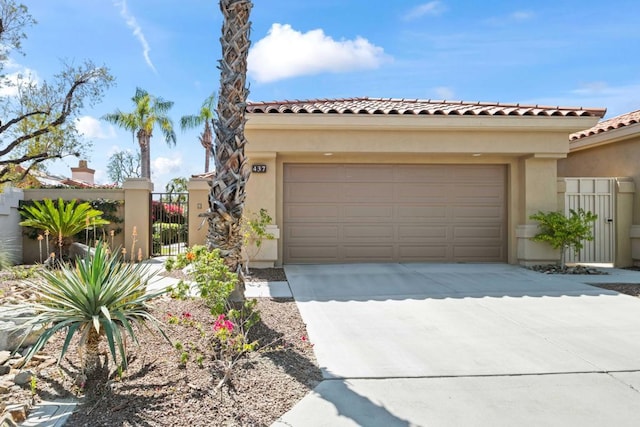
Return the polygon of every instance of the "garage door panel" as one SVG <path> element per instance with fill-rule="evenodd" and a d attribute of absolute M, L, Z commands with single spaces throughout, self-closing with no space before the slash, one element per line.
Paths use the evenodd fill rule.
<path fill-rule="evenodd" d="M 480 221 L 487 220 L 495 222 L 497 218 L 502 218 L 502 208 L 499 206 L 454 206 L 452 209 L 454 219 L 472 219 L 475 221 Z"/>
<path fill-rule="evenodd" d="M 370 202 L 385 202 L 389 203 L 393 201 L 393 194 L 394 188 L 392 183 L 378 183 L 374 184 L 370 183 L 349 183 L 341 185 L 340 192 L 341 196 L 340 200 L 347 203 Z"/>
<path fill-rule="evenodd" d="M 435 262 L 504 262 L 506 258 L 506 167 L 502 165 L 342 165 L 285 165 L 283 242 L 285 263 L 430 261 Z"/>
<path fill-rule="evenodd" d="M 393 217 L 394 207 L 388 204 L 387 205 L 373 204 L 366 204 L 364 205 L 349 205 L 343 206 L 341 210 L 343 222 L 367 222 L 367 221 L 392 223 Z"/>
<path fill-rule="evenodd" d="M 492 202 L 503 200 L 504 190 L 503 186 L 492 185 L 466 184 L 464 185 L 457 185 L 455 188 L 455 193 L 452 193 L 454 200 L 462 200 L 472 202 L 479 200 L 491 201 Z"/>
<path fill-rule="evenodd" d="M 345 181 L 350 182 L 375 183 L 388 183 L 393 181 L 394 173 L 394 168 L 390 165 L 353 165 L 345 171 Z"/>
<path fill-rule="evenodd" d="M 343 182 L 345 178 L 344 175 L 345 169 L 338 165 L 318 165 L 306 164 L 304 165 L 287 165 L 284 172 L 284 178 L 285 182 L 294 183 L 319 182 L 325 183 L 328 182 Z"/>
<path fill-rule="evenodd" d="M 301 263 L 331 263 L 340 262 L 341 260 L 338 254 L 338 245 L 329 246 L 315 245 L 313 247 L 301 245 L 302 246 L 291 245 L 286 248 L 285 251 L 286 258 L 291 259 L 295 259 Z"/>
<path fill-rule="evenodd" d="M 377 225 L 343 225 L 343 237 L 345 241 L 361 241 L 373 240 L 373 242 L 392 242 L 394 239 L 394 228 L 393 224 L 381 224 Z"/>
<path fill-rule="evenodd" d="M 434 241 L 446 241 L 448 238 L 448 230 L 446 224 L 440 224 L 433 226 L 406 226 L 402 225 L 398 226 L 398 237 L 403 241 L 417 240 L 425 242 Z"/>
<path fill-rule="evenodd" d="M 333 186 L 327 185 L 327 183 L 293 183 L 287 187 L 285 197 L 293 203 L 301 203 L 305 202 L 316 203 L 336 203 L 340 202 L 339 194 Z"/>
<path fill-rule="evenodd" d="M 459 167 L 459 164 L 455 169 L 455 173 L 451 174 L 450 178 L 452 182 L 474 182 L 481 183 L 486 182 L 493 183 L 504 180 L 504 168 L 499 165 L 473 165 L 470 167 Z"/>
<path fill-rule="evenodd" d="M 445 220 L 449 215 L 448 211 L 449 209 L 446 205 L 422 206 L 404 206 L 400 205 L 396 207 L 396 221 L 401 222 L 436 222 Z"/>
<path fill-rule="evenodd" d="M 317 222 L 337 222 L 339 217 L 339 212 L 340 208 L 338 205 L 316 204 L 300 204 L 296 205 L 288 205 L 285 210 L 285 221 L 289 223 L 304 222 L 302 223 Z"/>
<path fill-rule="evenodd" d="M 395 169 L 395 182 L 404 182 L 408 183 L 425 182 L 430 182 L 435 183 L 447 181 L 449 174 L 449 168 L 444 165 L 431 165 L 427 168 L 422 165 L 404 165 L 404 167 Z"/>
<path fill-rule="evenodd" d="M 330 241 L 337 242 L 339 238 L 340 228 L 338 225 L 305 225 L 299 226 L 293 225 L 287 228 L 285 235 L 286 238 L 293 243 L 301 244 L 303 242 L 309 243 L 325 241 Z"/>
<path fill-rule="evenodd" d="M 497 242 L 500 243 L 503 239 L 501 227 L 493 226 L 487 226 L 477 225 L 473 226 L 455 226 L 453 230 L 453 238 L 467 240 L 479 239 L 486 242 L 492 239 Z"/>
<path fill-rule="evenodd" d="M 448 185 L 442 184 L 421 184 L 409 183 L 407 184 L 396 184 L 396 185 L 393 191 L 396 203 L 423 203 L 427 201 L 430 203 L 446 203 L 449 198 L 447 189 Z"/>

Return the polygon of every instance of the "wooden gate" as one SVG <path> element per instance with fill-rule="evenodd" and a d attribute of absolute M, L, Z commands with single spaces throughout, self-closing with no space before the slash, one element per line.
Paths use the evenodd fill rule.
<path fill-rule="evenodd" d="M 151 230 L 150 234 L 151 240 L 150 244 L 152 256 L 169 255 L 176 255 L 185 251 L 188 245 L 188 193 L 151 193 L 150 201 L 151 225 Z"/>
<path fill-rule="evenodd" d="M 580 251 L 569 250 L 566 255 L 566 263 L 584 263 L 605 264 L 614 263 L 615 257 L 615 227 L 614 223 L 615 213 L 615 178 L 562 178 L 566 184 L 566 191 L 564 197 L 564 211 L 567 216 L 571 209 L 576 210 L 581 208 L 598 215 L 592 231 L 595 240 L 583 242 L 584 248 Z"/>

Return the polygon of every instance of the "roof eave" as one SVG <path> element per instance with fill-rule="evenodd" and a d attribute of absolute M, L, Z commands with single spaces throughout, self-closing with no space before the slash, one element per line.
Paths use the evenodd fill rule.
<path fill-rule="evenodd" d="M 589 116 L 449 116 L 371 115 L 297 114 L 275 114 L 247 113 L 248 122 L 246 126 L 248 130 L 280 130 L 284 129 L 297 130 L 337 130 L 350 129 L 361 130 L 365 129 L 386 130 L 443 130 L 447 131 L 464 130 L 493 131 L 514 131 L 563 132 L 572 133 L 591 127 L 597 123 L 599 117 Z"/>

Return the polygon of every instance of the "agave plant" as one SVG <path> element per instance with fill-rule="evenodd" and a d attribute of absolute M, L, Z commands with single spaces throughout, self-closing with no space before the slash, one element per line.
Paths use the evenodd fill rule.
<path fill-rule="evenodd" d="M 73 240 L 73 236 L 89 227 L 98 226 L 109 224 L 109 222 L 101 217 L 103 212 L 93 208 L 88 202 L 78 203 L 75 199 L 65 203 L 61 198 L 55 203 L 50 199 L 46 199 L 42 202 L 34 201 L 32 206 L 24 206 L 21 210 L 21 214 L 24 219 L 19 225 L 45 230 L 56 240 L 56 244 L 60 247 L 61 255 L 66 255 L 69 247 Z"/>
<path fill-rule="evenodd" d="M 138 345 L 133 325 L 151 323 L 168 340 L 157 319 L 151 315 L 148 301 L 164 293 L 165 289 L 152 293 L 147 292 L 147 283 L 154 274 L 149 274 L 148 267 L 143 264 L 124 263 L 120 256 L 111 254 L 106 244 L 99 242 L 93 254 L 77 261 L 74 266 L 65 262 L 59 270 L 41 270 L 40 274 L 43 280 L 32 283 L 40 301 L 31 305 L 39 313 L 24 323 L 33 329 L 44 325 L 46 329 L 25 356 L 27 360 L 34 356 L 55 334 L 62 331 L 67 334 L 59 356 L 59 362 L 66 352 L 73 336 L 79 334 L 79 343 L 82 356 L 83 371 L 88 376 L 94 373 L 99 364 L 99 345 L 106 338 L 113 362 L 117 363 L 117 348 L 121 365 L 124 370 L 127 365 L 125 342 L 127 334 Z"/>

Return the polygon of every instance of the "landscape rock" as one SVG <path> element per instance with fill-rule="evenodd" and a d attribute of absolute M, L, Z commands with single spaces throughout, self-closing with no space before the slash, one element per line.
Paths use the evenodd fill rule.
<path fill-rule="evenodd" d="M 26 306 L 15 305 L 13 306 L 6 306 L 0 307 L 0 351 L 12 351 L 17 350 L 19 346 L 26 346 L 33 345 L 41 334 L 44 328 L 33 328 L 31 331 L 29 327 L 19 327 L 28 321 L 30 316 L 34 316 L 36 313 L 34 309 Z"/>
<path fill-rule="evenodd" d="M 28 384 L 30 382 L 34 375 L 32 371 L 28 370 L 19 373 L 15 376 L 14 381 L 15 384 L 21 386 Z"/>
<path fill-rule="evenodd" d="M 82 243 L 74 242 L 69 247 L 69 255 L 70 259 L 86 258 L 87 254 L 93 256 L 95 249 Z"/>
<path fill-rule="evenodd" d="M 597 269 L 592 267 L 579 265 L 573 266 L 563 266 L 552 264 L 548 264 L 546 265 L 535 265 L 527 268 L 535 271 L 546 274 L 559 274 L 582 275 L 606 275 L 609 273 Z"/>
<path fill-rule="evenodd" d="M 11 353 L 10 351 L 2 350 L 4 351 L 0 351 L 0 365 L 2 365 L 6 362 L 11 358 Z"/>

